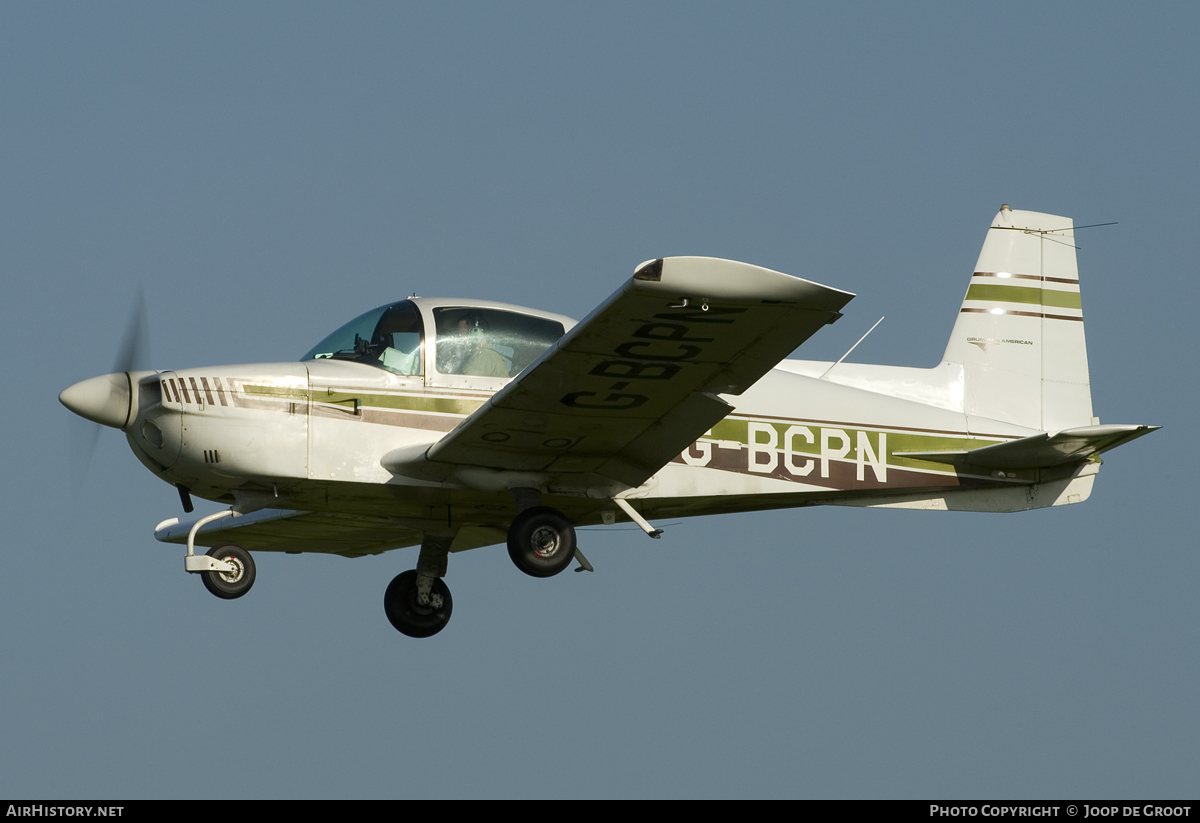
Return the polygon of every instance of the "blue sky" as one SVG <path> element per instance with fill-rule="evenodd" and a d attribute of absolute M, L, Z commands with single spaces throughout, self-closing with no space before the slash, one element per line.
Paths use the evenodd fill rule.
<path fill-rule="evenodd" d="M 0 260 L 9 296 L 0 306 L 12 350 L 2 370 L 15 399 L 3 408 L 9 587 L 0 602 L 0 795 L 36 797 L 642 796 L 943 797 L 1195 797 L 1200 764 L 1197 574 L 1191 484 L 1182 471 L 1197 401 L 1194 261 L 1199 13 L 1192 4 L 1011 4 L 303 4 L 6 4 L 0 14 Z M 415 563 L 413 549 L 365 559 L 261 555 L 253 594 L 221 603 L 182 570 L 178 549 L 153 541 L 153 524 L 179 513 L 176 492 L 143 470 L 117 433 L 106 431 L 84 476 L 73 456 L 73 421 L 56 396 L 69 383 L 110 370 L 135 294 L 145 289 L 155 367 L 294 360 L 330 331 L 368 308 L 412 293 L 503 299 L 581 318 L 646 259 L 684 253 L 740 259 L 858 293 L 842 320 L 805 344 L 803 357 L 835 360 L 878 318 L 888 316 L 851 359 L 927 367 L 941 354 L 987 226 L 1001 204 L 1116 225 L 1078 234 L 1095 410 L 1104 422 L 1161 424 L 1164 430 L 1110 454 L 1088 503 L 1015 516 L 820 509 L 700 519 L 674 524 L 660 542 L 617 529 L 581 533 L 596 574 L 526 579 L 498 546 L 450 558 L 455 620 L 432 642 L 407 641 L 385 622 L 380 602 L 388 579 Z"/>

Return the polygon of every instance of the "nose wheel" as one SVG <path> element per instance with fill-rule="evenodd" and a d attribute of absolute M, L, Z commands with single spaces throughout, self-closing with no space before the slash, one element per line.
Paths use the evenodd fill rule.
<path fill-rule="evenodd" d="M 453 605 L 449 589 L 441 578 L 424 578 L 426 585 L 422 586 L 416 570 L 409 570 L 395 577 L 385 590 L 384 607 L 388 619 L 395 629 L 409 637 L 422 638 L 431 636 L 441 631 L 447 624 L 451 616 Z"/>
<path fill-rule="evenodd" d="M 255 564 L 249 552 L 234 544 L 228 544 L 211 548 L 206 555 L 224 562 L 233 568 L 229 571 L 204 571 L 200 572 L 203 583 L 210 593 L 222 599 L 236 599 L 246 594 L 253 585 L 256 575 Z"/>
<path fill-rule="evenodd" d="M 508 533 L 507 545 L 510 557 L 519 569 L 529 575 L 542 578 L 558 574 L 570 565 L 576 554 L 576 534 L 572 523 L 558 510 L 543 506 L 536 506 L 523 511 L 513 520 Z"/>

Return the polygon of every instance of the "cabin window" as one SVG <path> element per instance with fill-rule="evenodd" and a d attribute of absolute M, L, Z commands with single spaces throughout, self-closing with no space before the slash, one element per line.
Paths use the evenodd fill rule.
<path fill-rule="evenodd" d="M 437 331 L 436 370 L 443 374 L 458 374 L 483 377 L 507 378 L 516 376 L 566 333 L 561 322 L 504 310 L 469 307 L 446 307 L 434 309 L 433 314 Z"/>

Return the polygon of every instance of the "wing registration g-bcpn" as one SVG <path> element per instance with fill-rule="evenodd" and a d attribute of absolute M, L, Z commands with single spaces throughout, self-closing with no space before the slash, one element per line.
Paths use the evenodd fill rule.
<path fill-rule="evenodd" d="M 252 551 L 323 552 L 355 557 L 419 544 L 416 569 L 399 574 L 385 590 L 385 612 L 396 630 L 413 637 L 431 636 L 447 625 L 453 604 L 444 580 L 449 553 L 505 542 L 517 568 L 539 578 L 590 565 L 577 546 L 575 527 L 633 521 L 654 538 L 659 518 L 819 505 L 1009 512 L 1081 502 L 1089 496 L 1104 453 L 1157 427 L 1103 424 L 1093 415 L 1072 220 L 1003 207 L 991 225 L 943 357 L 932 369 L 782 359 L 824 326 L 837 320 L 853 294 L 753 265 L 701 256 L 650 260 L 583 321 L 496 302 L 410 298 L 376 308 L 340 327 L 296 362 L 157 371 L 120 371 L 74 384 L 59 397 L 75 414 L 124 431 L 135 454 L 156 476 L 177 487 L 187 512 L 195 495 L 230 507 L 187 523 L 172 518 L 157 525 L 157 540 L 186 545 L 185 565 L 219 598 L 240 598 L 255 581 Z"/>

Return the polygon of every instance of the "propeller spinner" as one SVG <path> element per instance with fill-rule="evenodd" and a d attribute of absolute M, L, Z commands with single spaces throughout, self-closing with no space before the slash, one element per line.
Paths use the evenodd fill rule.
<path fill-rule="evenodd" d="M 133 409 L 132 372 L 143 370 L 149 359 L 146 335 L 147 315 L 144 294 L 139 287 L 112 373 L 87 379 L 70 386 L 59 394 L 60 402 L 73 413 L 97 424 L 83 439 L 85 445 L 75 453 L 82 458 L 80 469 L 85 470 L 90 461 L 98 437 L 100 425 L 120 429 L 129 424 Z"/>

